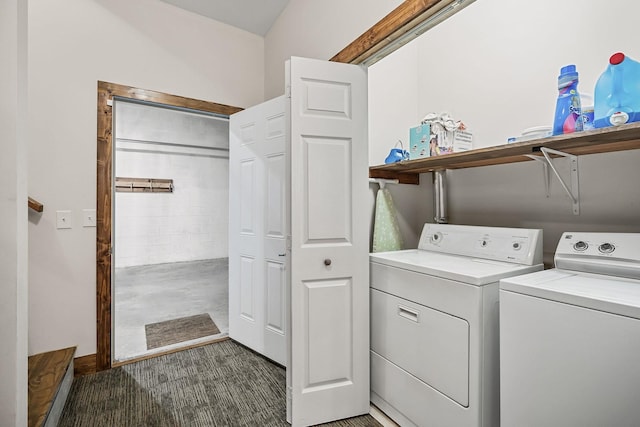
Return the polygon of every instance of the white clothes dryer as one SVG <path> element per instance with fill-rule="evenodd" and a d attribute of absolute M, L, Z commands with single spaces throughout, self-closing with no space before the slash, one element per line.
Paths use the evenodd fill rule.
<path fill-rule="evenodd" d="M 371 254 L 371 401 L 401 426 L 495 427 L 499 425 L 498 284 L 501 278 L 542 270 L 542 230 L 465 226 L 442 224 L 425 224 L 418 249 Z"/>
<path fill-rule="evenodd" d="M 555 256 L 556 268 L 500 281 L 501 422 L 503 427 L 536 427 L 543 426 L 582 427 L 623 427 L 640 426 L 640 284 L 640 233 L 576 233 L 562 234 Z"/>

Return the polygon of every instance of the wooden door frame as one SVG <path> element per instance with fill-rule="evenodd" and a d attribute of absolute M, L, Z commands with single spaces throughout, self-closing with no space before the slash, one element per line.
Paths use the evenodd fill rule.
<path fill-rule="evenodd" d="M 111 291 L 112 215 L 112 207 L 113 125 L 112 101 L 114 97 L 139 101 L 146 101 L 169 106 L 204 111 L 228 116 L 242 110 L 242 108 L 173 95 L 106 82 L 98 81 L 97 94 L 97 189 L 96 218 L 97 222 L 96 237 L 96 253 L 97 317 L 96 370 L 99 371 L 112 368 L 111 351 L 112 327 L 111 316 L 112 295 Z"/>
<path fill-rule="evenodd" d="M 111 368 L 111 219 L 112 197 L 111 189 L 112 175 L 112 113 L 110 104 L 114 96 L 132 99 L 229 115 L 241 110 L 241 108 L 214 103 L 111 83 L 98 81 L 97 117 L 97 227 L 96 250 L 97 312 L 97 336 L 96 367 L 98 371 Z M 451 4 L 455 0 L 406 0 L 333 57 L 330 61 L 358 64 L 364 62 L 382 49 L 408 33 L 438 11 Z"/>

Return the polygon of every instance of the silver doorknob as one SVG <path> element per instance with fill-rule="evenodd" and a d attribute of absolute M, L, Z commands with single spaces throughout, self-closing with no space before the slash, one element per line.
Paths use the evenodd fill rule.
<path fill-rule="evenodd" d="M 324 265 L 326 266 L 330 266 L 332 262 L 331 259 L 325 259 L 324 261 Z"/>

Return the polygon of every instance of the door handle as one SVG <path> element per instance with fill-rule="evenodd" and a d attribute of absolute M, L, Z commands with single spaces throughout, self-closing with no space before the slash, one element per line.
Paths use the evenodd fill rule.
<path fill-rule="evenodd" d="M 324 261 L 324 265 L 326 266 L 330 266 L 332 262 L 332 260 L 330 259 L 325 259 Z"/>

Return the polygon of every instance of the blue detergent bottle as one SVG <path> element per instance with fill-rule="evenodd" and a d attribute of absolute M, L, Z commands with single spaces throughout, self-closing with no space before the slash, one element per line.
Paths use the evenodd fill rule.
<path fill-rule="evenodd" d="M 583 121 L 581 118 L 581 107 L 580 98 L 577 87 L 578 85 L 578 73 L 575 65 L 569 65 L 562 67 L 558 78 L 558 88 L 559 92 L 556 107 L 553 130 L 553 135 L 565 134 L 583 130 Z"/>
<path fill-rule="evenodd" d="M 609 64 L 596 83 L 594 97 L 594 124 L 596 128 L 600 128 L 640 121 L 640 63 L 628 57 L 624 53 L 619 52 L 612 55 L 609 60 Z"/>

